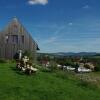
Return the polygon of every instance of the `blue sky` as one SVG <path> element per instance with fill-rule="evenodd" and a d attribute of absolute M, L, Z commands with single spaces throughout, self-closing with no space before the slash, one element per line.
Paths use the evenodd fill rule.
<path fill-rule="evenodd" d="M 0 30 L 2 30 L 9 21 L 15 16 L 17 16 L 22 23 L 31 34 L 32 36 L 37 42 L 41 50 L 39 51 L 42 52 L 100 52 L 100 0 L 0 0 Z"/>

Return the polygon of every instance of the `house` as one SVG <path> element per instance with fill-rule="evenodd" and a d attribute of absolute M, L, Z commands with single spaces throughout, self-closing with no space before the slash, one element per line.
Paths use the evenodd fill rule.
<path fill-rule="evenodd" d="M 86 65 L 85 66 L 92 70 L 96 69 L 94 68 L 96 67 L 92 64 L 94 63 L 89 62 L 84 64 Z"/>
<path fill-rule="evenodd" d="M 20 50 L 24 52 L 27 51 L 31 52 L 33 56 L 34 59 L 36 59 L 36 51 L 39 50 L 37 43 L 33 40 L 31 36 L 20 22 L 16 17 L 14 17 L 11 22 L 7 25 L 7 27 L 0 32 L 0 58 L 11 59 L 13 59 L 14 55 Z"/>

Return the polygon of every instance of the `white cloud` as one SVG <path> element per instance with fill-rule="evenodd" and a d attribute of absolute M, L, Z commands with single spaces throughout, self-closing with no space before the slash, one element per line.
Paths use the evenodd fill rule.
<path fill-rule="evenodd" d="M 83 5 L 83 9 L 89 9 L 91 7 L 89 5 L 85 5 L 84 7 Z"/>
<path fill-rule="evenodd" d="M 48 0 L 28 0 L 28 4 L 33 5 L 37 4 L 46 5 L 48 2 Z"/>

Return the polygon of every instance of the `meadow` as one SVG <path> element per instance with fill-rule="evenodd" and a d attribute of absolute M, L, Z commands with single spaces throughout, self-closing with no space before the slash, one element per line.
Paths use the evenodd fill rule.
<path fill-rule="evenodd" d="M 16 64 L 10 63 L 3 63 L 5 64 L 0 64 L 0 100 L 100 100 L 100 88 L 99 88 L 95 85 L 89 83 L 84 82 L 76 77 L 75 73 L 65 72 L 58 70 L 57 70 L 53 72 L 47 72 L 39 70 L 36 74 L 30 75 L 25 75 L 25 74 L 21 72 L 16 70 L 15 65 Z M 100 74 L 100 73 L 98 74 L 99 76 Z"/>

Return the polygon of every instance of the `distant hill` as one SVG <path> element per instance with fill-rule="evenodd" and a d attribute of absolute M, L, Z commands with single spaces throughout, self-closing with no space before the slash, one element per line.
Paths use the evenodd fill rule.
<path fill-rule="evenodd" d="M 76 53 L 70 52 L 66 53 L 60 52 L 62 53 L 56 53 L 55 55 L 70 56 L 93 56 L 98 54 L 95 52 L 82 52 Z"/>
<path fill-rule="evenodd" d="M 46 55 L 59 56 L 64 56 L 62 57 L 71 56 L 91 56 L 100 55 L 100 53 L 92 52 L 81 52 L 77 53 L 71 52 L 60 52 L 56 53 L 38 53 L 42 55 Z"/>

